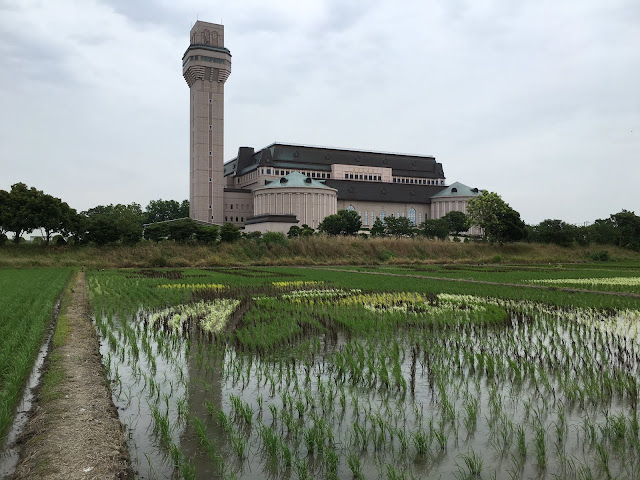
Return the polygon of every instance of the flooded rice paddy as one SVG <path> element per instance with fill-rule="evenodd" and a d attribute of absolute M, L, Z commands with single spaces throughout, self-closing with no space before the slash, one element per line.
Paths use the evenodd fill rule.
<path fill-rule="evenodd" d="M 228 288 L 223 284 L 189 283 L 183 280 L 176 287 L 135 281 L 136 288 L 147 288 L 138 304 L 127 303 L 125 294 L 112 304 L 106 300 L 117 292 L 108 277 L 92 277 L 95 322 L 101 337 L 101 352 L 122 422 L 127 431 L 132 463 L 141 478 L 333 479 L 372 478 L 390 479 L 431 478 L 640 478 L 640 425 L 637 417 L 639 350 L 637 326 L 640 314 L 632 310 L 562 309 L 524 301 L 505 301 L 470 296 L 405 292 L 379 293 L 337 288 L 318 282 L 272 282 L 269 288 Z M 181 291 L 163 302 L 160 290 Z"/>

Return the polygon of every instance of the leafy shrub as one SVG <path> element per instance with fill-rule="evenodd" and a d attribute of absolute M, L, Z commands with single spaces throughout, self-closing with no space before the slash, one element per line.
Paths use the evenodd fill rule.
<path fill-rule="evenodd" d="M 386 261 L 390 259 L 395 257 L 395 254 L 392 252 L 388 250 L 384 249 L 379 254 L 379 259 L 382 261 Z"/>
<path fill-rule="evenodd" d="M 266 232 L 262 237 L 262 242 L 267 245 L 273 245 L 288 246 L 288 240 L 286 236 L 282 233 L 278 232 Z"/>
<path fill-rule="evenodd" d="M 600 250 L 602 251 L 593 252 L 591 255 L 591 259 L 594 261 L 606 262 L 611 260 L 611 258 L 608 251 L 606 250 Z"/>

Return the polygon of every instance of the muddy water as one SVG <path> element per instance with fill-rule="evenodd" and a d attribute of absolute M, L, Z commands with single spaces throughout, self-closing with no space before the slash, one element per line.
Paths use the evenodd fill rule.
<path fill-rule="evenodd" d="M 226 479 L 232 474 L 240 479 L 324 477 L 327 455 L 309 449 L 305 436 L 316 421 L 325 421 L 334 437 L 326 443 L 338 453 L 337 478 L 354 478 L 348 455 L 360 462 L 362 478 L 398 478 L 404 472 L 411 472 L 418 478 L 452 478 L 469 474 L 468 462 L 474 454 L 482 465 L 483 478 L 523 478 L 552 478 L 588 469 L 602 473 L 593 447 L 585 446 L 585 418 L 602 427 L 604 415 L 597 409 L 564 408 L 561 396 L 540 395 L 537 385 L 527 381 L 517 388 L 507 381 L 493 386 L 483 375 L 460 372 L 448 378 L 449 382 L 439 388 L 425 363 L 417 362 L 414 393 L 345 382 L 342 387 L 336 382 L 329 356 L 346 342 L 341 337 L 336 344 L 320 336 L 318 352 L 308 364 L 298 361 L 294 367 L 290 360 L 266 359 L 237 352 L 232 348 L 140 328 L 140 318 L 124 321 L 112 320 L 107 327 L 118 342 L 109 342 L 104 336 L 101 349 L 112 383 L 114 400 L 127 431 L 132 462 L 140 478 L 177 478 L 183 475 L 174 464 L 168 447 L 163 443 L 153 413 L 154 407 L 166 415 L 171 426 L 170 438 L 188 460 L 194 478 L 220 478 L 219 467 L 205 449 L 191 418 L 201 420 L 214 452 L 223 458 Z M 270 459 L 261 431 L 271 426 L 291 451 L 292 463 L 287 467 L 280 452 L 277 460 Z M 467 428 L 465 420 L 468 399 L 478 399 L 476 427 Z M 520 463 L 516 458 L 517 426 L 524 425 L 526 455 Z M 606 415 L 630 414 L 631 406 L 615 398 L 607 408 Z M 408 384 L 413 366 L 409 345 L 403 344 L 405 356 L 400 369 Z M 538 464 L 535 423 L 542 425 L 545 465 Z M 622 460 L 613 454 L 609 464 L 612 475 L 623 474 L 621 478 L 635 478 L 622 468 Z M 428 454 L 416 455 L 418 435 L 423 434 L 429 439 Z M 238 412 L 239 402 L 252 412 L 250 427 Z M 217 418 L 219 410 L 230 420 L 230 428 L 225 432 Z M 244 459 L 239 457 L 233 439 L 245 445 Z M 291 411 L 294 435 L 283 418 Z M 443 407 L 449 401 L 454 419 L 449 420 Z M 556 427 L 561 424 L 558 412 L 564 413 L 564 435 Z M 365 432 L 364 440 L 355 440 L 358 427 Z M 136 356 L 134 347 L 131 332 L 135 332 Z"/>

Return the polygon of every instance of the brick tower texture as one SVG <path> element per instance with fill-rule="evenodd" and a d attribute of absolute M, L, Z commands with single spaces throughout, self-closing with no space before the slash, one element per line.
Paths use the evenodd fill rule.
<path fill-rule="evenodd" d="M 231 55 L 229 50 L 224 47 L 224 26 L 201 21 L 197 21 L 190 32 L 190 44 L 183 57 L 183 75 L 190 89 L 190 196 L 190 218 L 199 221 L 219 224 L 223 223 L 223 206 L 224 180 L 223 172 L 224 138 L 224 85 L 231 72 Z"/>

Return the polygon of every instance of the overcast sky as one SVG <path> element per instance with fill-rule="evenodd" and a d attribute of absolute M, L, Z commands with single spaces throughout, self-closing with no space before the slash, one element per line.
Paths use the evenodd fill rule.
<path fill-rule="evenodd" d="M 184 2 L 165 0 L 0 0 L 0 190 L 20 181 L 61 198 L 79 211 L 103 204 L 136 202 L 145 207 L 151 199 L 188 199 L 189 146 L 188 89 L 181 72 L 181 58 L 188 45 L 190 28 L 196 19 L 225 24 L 225 45 L 232 52 L 232 73 L 225 87 L 225 161 L 234 158 L 240 145 L 261 148 L 276 141 L 357 149 L 432 155 L 442 164 L 449 184 L 455 181 L 499 193 L 530 225 L 554 217 L 573 223 L 591 222 L 626 208 L 640 214 L 640 3 L 636 0 L 428 0 L 391 2 L 371 0 L 251 0 Z"/>

